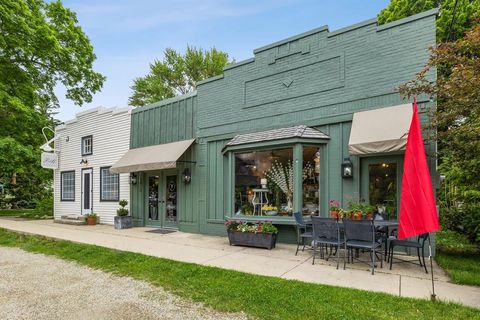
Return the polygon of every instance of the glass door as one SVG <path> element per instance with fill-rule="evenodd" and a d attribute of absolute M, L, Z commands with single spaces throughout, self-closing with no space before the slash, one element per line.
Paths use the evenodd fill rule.
<path fill-rule="evenodd" d="M 372 157 L 361 159 L 361 201 L 377 207 L 379 213 L 381 213 L 385 218 L 395 220 L 398 218 L 401 183 L 403 172 L 403 154 L 396 156 Z"/>
<path fill-rule="evenodd" d="M 162 227 L 161 220 L 161 216 L 160 212 L 161 206 L 160 191 L 160 187 L 161 173 L 156 173 L 147 175 L 147 210 L 145 220 L 145 226 L 155 226 Z"/>
<path fill-rule="evenodd" d="M 169 228 L 177 228 L 178 226 L 177 208 L 178 186 L 178 177 L 175 171 L 165 171 L 162 176 L 162 183 L 163 185 L 161 189 L 162 191 L 164 201 L 162 203 L 163 226 Z"/>
<path fill-rule="evenodd" d="M 153 226 L 171 228 L 178 228 L 177 211 L 177 201 L 178 177 L 175 171 L 165 171 L 161 172 L 148 174 L 147 185 L 148 183 L 147 202 L 147 209 L 145 223 L 146 226 Z"/>
<path fill-rule="evenodd" d="M 92 199 L 93 193 L 93 171 L 92 167 L 87 169 L 82 169 L 81 174 L 82 172 L 81 179 L 82 184 L 81 189 L 81 214 L 83 215 L 92 213 L 93 203 Z"/>

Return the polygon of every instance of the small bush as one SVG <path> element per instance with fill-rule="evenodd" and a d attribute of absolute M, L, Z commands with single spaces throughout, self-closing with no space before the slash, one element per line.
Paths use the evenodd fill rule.
<path fill-rule="evenodd" d="M 436 246 L 438 250 L 445 253 L 456 254 L 474 254 L 479 253 L 479 249 L 474 244 L 473 245 L 465 235 L 449 230 L 443 230 L 436 233 Z"/>
<path fill-rule="evenodd" d="M 129 212 L 130 211 L 126 208 L 124 208 L 128 205 L 128 201 L 124 199 L 119 201 L 120 208 L 117 209 L 117 216 L 128 216 Z"/>
<path fill-rule="evenodd" d="M 35 210 L 39 215 L 53 216 L 54 207 L 53 200 L 53 196 L 47 196 L 39 202 L 38 202 L 37 206 Z"/>

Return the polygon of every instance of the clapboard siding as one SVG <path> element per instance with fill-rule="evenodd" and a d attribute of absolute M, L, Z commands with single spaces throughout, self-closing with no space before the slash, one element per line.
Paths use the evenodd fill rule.
<path fill-rule="evenodd" d="M 129 149 L 130 129 L 130 108 L 116 109 L 97 108 L 77 114 L 76 118 L 56 128 L 56 133 L 62 136 L 55 144 L 55 148 L 60 150 L 59 155 L 59 169 L 54 172 L 54 216 L 59 219 L 61 215 L 81 215 L 81 172 L 83 168 L 93 168 L 93 211 L 100 216 L 100 223 L 113 224 L 113 218 L 116 214 L 118 202 L 100 202 L 100 168 L 113 165 Z M 75 201 L 60 201 L 60 172 L 75 170 Z M 81 137 L 93 135 L 93 154 L 85 157 L 88 161 L 88 165 L 81 165 Z M 130 195 L 129 174 L 120 174 L 120 199 L 127 199 L 130 203 Z"/>

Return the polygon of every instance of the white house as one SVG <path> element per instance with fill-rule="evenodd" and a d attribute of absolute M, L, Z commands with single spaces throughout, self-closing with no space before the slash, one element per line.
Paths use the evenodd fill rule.
<path fill-rule="evenodd" d="M 54 171 L 54 218 L 59 219 L 63 216 L 79 216 L 94 212 L 100 217 L 100 223 L 112 224 L 118 205 L 119 200 L 124 199 L 130 201 L 130 195 L 129 174 L 113 174 L 108 170 L 129 149 L 130 133 L 130 108 L 105 108 L 100 107 L 76 114 L 76 118 L 56 127 L 56 136 L 60 136 L 55 142 L 55 149 L 58 154 L 58 169 Z"/>

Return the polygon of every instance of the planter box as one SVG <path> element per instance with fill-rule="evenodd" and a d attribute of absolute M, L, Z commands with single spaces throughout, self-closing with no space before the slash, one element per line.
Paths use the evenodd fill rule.
<path fill-rule="evenodd" d="M 133 221 L 131 216 L 115 216 L 114 219 L 114 225 L 115 229 L 125 229 L 132 228 L 133 226 Z"/>
<path fill-rule="evenodd" d="M 261 233 L 257 233 L 257 234 L 249 232 L 238 232 L 227 230 L 230 245 L 237 245 L 255 247 L 265 248 L 269 249 L 275 248 L 276 239 L 278 234 Z"/>

